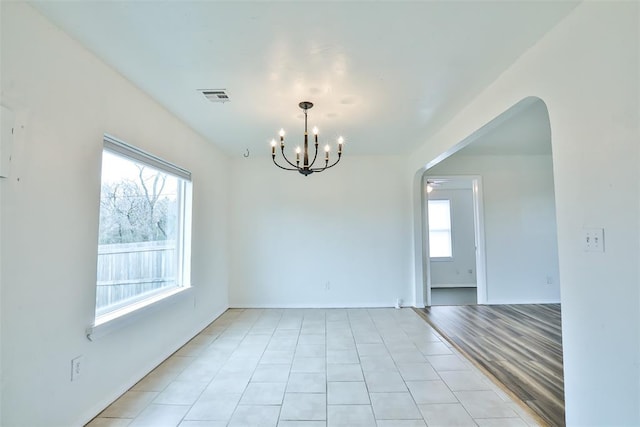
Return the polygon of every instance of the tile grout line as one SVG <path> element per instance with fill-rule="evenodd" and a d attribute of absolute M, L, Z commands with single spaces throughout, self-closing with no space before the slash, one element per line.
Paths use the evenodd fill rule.
<path fill-rule="evenodd" d="M 292 345 L 292 358 L 288 363 L 289 368 L 286 379 L 282 399 L 279 405 L 271 404 L 253 403 L 262 406 L 280 406 L 275 420 L 276 425 L 284 421 L 281 417 L 285 399 L 291 378 L 294 362 L 298 353 L 302 357 L 314 357 L 318 354 L 317 349 L 305 349 L 300 353 L 300 345 L 311 345 L 316 343 L 318 328 L 322 324 L 324 328 L 322 335 L 324 339 L 324 363 L 325 427 L 329 426 L 329 394 L 328 390 L 329 378 L 329 339 L 335 335 L 337 348 L 349 348 L 341 355 L 349 359 L 339 359 L 346 361 L 356 360 L 369 401 L 368 406 L 373 416 L 373 422 L 377 427 L 385 418 L 378 420 L 373 409 L 372 393 L 364 374 L 362 355 L 358 347 L 358 339 L 363 340 L 362 344 L 368 344 L 368 341 L 373 340 L 372 345 L 379 340 L 382 345 L 377 351 L 384 350 L 392 361 L 394 370 L 400 378 L 404 387 L 404 391 L 384 392 L 391 394 L 409 394 L 412 403 L 416 407 L 421 418 L 411 419 L 423 421 L 427 426 L 427 421 L 422 413 L 416 400 L 399 368 L 400 360 L 404 360 L 406 364 L 419 363 L 412 361 L 415 355 L 409 354 L 415 350 L 421 355 L 424 363 L 432 368 L 440 382 L 445 384 L 449 392 L 453 394 L 457 403 L 450 403 L 460 405 L 465 412 L 472 420 L 494 419 L 490 417 L 472 417 L 465 406 L 445 381 L 440 374 L 445 371 L 435 370 L 421 349 L 420 345 L 423 341 L 415 341 L 423 336 L 423 329 L 412 326 L 417 325 L 413 320 L 424 322 L 423 317 L 414 311 L 408 310 L 409 315 L 403 314 L 398 310 L 390 311 L 372 309 L 354 310 L 344 309 L 344 320 L 341 315 L 336 322 L 336 326 L 346 321 L 344 337 L 341 328 L 329 330 L 329 311 L 290 310 L 240 309 L 239 314 L 226 318 L 222 318 L 228 311 L 224 313 L 204 328 L 182 347 L 171 355 L 146 375 L 155 371 L 160 365 L 173 357 L 188 357 L 193 359 L 177 372 L 175 377 L 149 402 L 138 413 L 130 422 L 135 423 L 142 413 L 152 405 L 161 405 L 167 407 L 188 407 L 178 422 L 187 422 L 187 415 L 229 362 L 236 354 L 236 359 L 241 359 L 246 349 L 248 356 L 253 361 L 252 344 L 258 343 L 262 349 L 253 368 L 250 372 L 246 383 L 225 424 L 230 425 L 240 406 L 243 398 L 247 392 L 266 352 L 279 330 L 295 332 L 295 339 Z M 224 352 L 224 358 L 220 365 L 191 404 L 170 403 L 156 404 L 153 402 L 187 369 L 199 360 L 205 361 L 204 354 L 212 347 L 226 337 L 223 335 L 230 332 L 230 340 L 223 345 L 233 345 L 230 349 L 220 347 Z M 215 338 L 202 348 L 193 347 L 196 352 L 194 356 L 175 356 L 179 351 L 194 339 L 202 335 L 203 331 L 222 319 L 219 332 L 216 328 Z M 265 321 L 269 322 L 277 318 L 275 325 L 267 334 L 257 333 L 251 335 L 251 331 Z M 438 337 L 437 343 L 442 344 L 446 337 L 430 322 L 425 323 L 443 338 Z M 492 378 L 481 369 L 470 362 L 469 366 L 486 378 Z M 369 366 L 375 368 L 373 372 L 377 372 L 377 368 L 384 368 L 382 372 L 391 369 L 391 365 L 375 365 Z M 301 335 L 316 335 L 311 341 L 303 343 Z M 466 354 L 453 345 L 454 355 L 459 357 Z M 361 403 L 335 403 L 340 406 L 361 406 Z M 400 331 L 403 335 L 397 334 L 399 339 L 396 343 L 394 331 Z M 515 417 L 524 421 L 521 415 L 515 410 Z M 239 348 L 246 343 L 250 345 L 238 352 Z M 513 404 L 518 401 L 507 394 Z M 349 353 L 355 350 L 355 360 Z M 247 342 L 252 337 L 256 337 L 255 341 Z M 127 419 L 116 417 L 102 417 L 117 419 Z M 314 372 L 317 369 L 315 363 L 312 367 Z M 280 324 L 288 328 L 279 329 Z M 303 333 L 307 324 L 307 334 Z M 286 333 L 282 338 L 288 338 Z M 281 382 L 279 381 L 263 381 L 267 382 Z M 132 390 L 130 388 L 123 396 Z M 371 357 L 375 358 L 375 351 Z M 289 328 L 290 324 L 296 327 Z M 275 411 L 270 414 L 271 418 Z M 335 363 L 339 365 L 346 363 Z M 493 388 L 489 391 L 495 392 Z M 355 381 L 345 381 L 350 383 Z M 505 404 L 510 403 L 505 400 Z"/>

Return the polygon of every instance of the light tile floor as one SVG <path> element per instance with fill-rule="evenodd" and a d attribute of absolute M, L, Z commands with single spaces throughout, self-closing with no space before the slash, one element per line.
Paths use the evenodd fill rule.
<path fill-rule="evenodd" d="M 375 426 L 379 427 L 472 426 L 533 426 L 537 423 L 478 370 L 462 357 L 411 309 L 230 309 L 101 413 L 87 426 L 154 426 L 208 427 L 255 426 L 294 427 Z"/>

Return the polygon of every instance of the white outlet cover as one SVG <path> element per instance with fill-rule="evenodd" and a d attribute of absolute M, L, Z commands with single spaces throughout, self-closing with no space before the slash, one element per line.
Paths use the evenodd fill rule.
<path fill-rule="evenodd" d="M 71 360 L 71 381 L 77 381 L 81 374 L 83 366 L 83 356 L 79 356 Z"/>
<path fill-rule="evenodd" d="M 5 178 L 9 177 L 9 174 L 14 133 L 14 123 L 15 119 L 13 111 L 4 106 L 0 106 L 0 120 L 1 118 L 0 127 L 0 178 Z"/>

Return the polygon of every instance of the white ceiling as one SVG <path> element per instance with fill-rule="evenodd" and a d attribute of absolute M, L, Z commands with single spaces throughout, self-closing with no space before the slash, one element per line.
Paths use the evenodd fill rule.
<path fill-rule="evenodd" d="M 247 150 L 267 156 L 270 151 L 269 141 L 282 126 L 292 147 L 302 140 L 303 122 L 298 103 L 304 99 L 316 103 L 309 113 L 309 126 L 318 125 L 322 142 L 345 135 L 345 154 L 407 154 L 446 123 L 458 111 L 576 6 L 575 1 L 531 1 L 329 2 L 99 1 L 93 2 L 49 1 L 32 3 L 44 15 L 209 140 L 234 157 Z M 196 89 L 227 89 L 231 102 L 210 104 Z M 118 129 L 104 129 L 116 135 Z"/>

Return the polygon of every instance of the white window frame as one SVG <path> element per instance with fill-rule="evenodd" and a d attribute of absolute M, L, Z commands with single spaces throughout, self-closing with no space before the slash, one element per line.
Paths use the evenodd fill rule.
<path fill-rule="evenodd" d="M 449 236 L 451 251 L 451 256 L 433 256 L 431 253 L 431 245 L 432 241 L 431 236 L 432 226 L 431 222 L 429 222 L 427 231 L 430 237 L 429 240 L 429 258 L 433 261 L 453 261 L 454 257 L 454 242 L 453 235 L 452 206 L 451 199 L 443 198 L 438 198 L 430 199 L 426 200 L 428 205 L 432 202 L 447 202 L 449 210 L 449 230 L 444 229 L 432 230 L 435 231 L 449 231 Z M 429 213 L 429 206 L 428 208 L 427 208 Z"/>
<path fill-rule="evenodd" d="M 94 324 L 86 330 L 87 336 L 91 341 L 97 338 L 136 320 L 143 315 L 166 305 L 175 303 L 191 293 L 191 245 L 192 191 L 191 173 L 187 170 L 131 145 L 109 135 L 105 134 L 103 141 L 103 153 L 107 151 L 129 160 L 144 164 L 181 179 L 184 184 L 179 186 L 180 191 L 178 220 L 179 226 L 177 241 L 179 246 L 177 261 L 178 267 L 176 285 L 153 294 L 147 298 L 139 300 L 103 314 L 98 314 L 94 311 Z M 94 310 L 96 309 L 94 298 Z"/>

